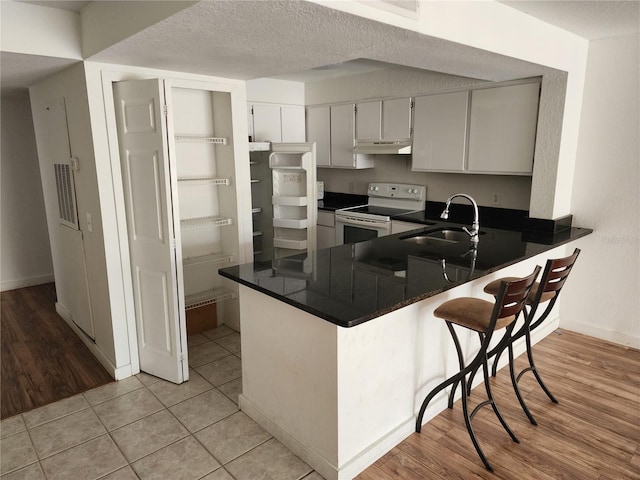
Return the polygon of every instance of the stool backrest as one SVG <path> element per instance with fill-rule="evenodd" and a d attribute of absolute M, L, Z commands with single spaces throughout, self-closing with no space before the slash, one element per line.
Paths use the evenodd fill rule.
<path fill-rule="evenodd" d="M 540 296 L 545 292 L 551 292 L 556 291 L 556 297 L 563 286 L 581 250 L 576 248 L 571 256 L 559 259 L 549 259 L 546 264 L 540 283 L 541 286 L 538 291 L 538 295 Z"/>
<path fill-rule="evenodd" d="M 511 281 L 502 281 L 500 287 L 496 300 L 493 313 L 495 319 L 503 318 L 519 314 L 524 306 L 541 268 L 540 266 L 536 266 L 533 272 L 529 276 Z"/>

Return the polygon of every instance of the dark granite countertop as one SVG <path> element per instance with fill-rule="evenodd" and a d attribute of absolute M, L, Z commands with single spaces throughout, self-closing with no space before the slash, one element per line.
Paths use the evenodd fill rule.
<path fill-rule="evenodd" d="M 453 243 L 435 241 L 425 245 L 401 239 L 408 236 L 417 235 L 415 231 L 392 235 L 354 244 L 350 244 L 319 250 L 310 255 L 298 255 L 260 263 L 251 263 L 218 270 L 222 276 L 259 291 L 342 327 L 352 327 L 472 280 L 476 279 L 592 233 L 587 228 L 570 228 L 550 237 L 536 238 L 519 232 L 481 227 L 480 241 L 475 251 L 467 240 Z M 423 227 L 420 231 L 427 232 L 444 227 L 451 228 L 456 224 L 435 222 L 432 226 Z"/>

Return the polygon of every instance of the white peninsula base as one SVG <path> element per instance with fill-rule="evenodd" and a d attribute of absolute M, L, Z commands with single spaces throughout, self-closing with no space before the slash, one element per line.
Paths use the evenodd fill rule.
<path fill-rule="evenodd" d="M 455 349 L 444 322 L 433 316 L 433 310 L 446 300 L 462 296 L 473 296 L 492 300 L 481 290 L 488 282 L 503 276 L 524 276 L 530 273 L 536 264 L 544 265 L 546 259 L 565 255 L 564 246 L 550 251 L 351 328 L 340 327 L 279 300 L 242 285 L 240 291 L 243 390 L 239 400 L 241 409 L 328 480 L 351 479 L 415 431 L 416 414 L 428 392 L 443 380 L 458 371 Z M 559 326 L 558 305 L 547 321 L 534 332 L 534 343 L 553 331 Z M 424 417 L 425 423 L 447 407 L 447 391 L 431 401 Z M 464 349 L 470 355 L 478 349 L 477 335 L 462 330 L 460 337 Z M 514 347 L 516 355 L 525 351 L 522 341 Z M 501 363 L 506 365 L 507 355 L 502 355 Z M 474 381 L 482 381 L 479 374 Z"/>

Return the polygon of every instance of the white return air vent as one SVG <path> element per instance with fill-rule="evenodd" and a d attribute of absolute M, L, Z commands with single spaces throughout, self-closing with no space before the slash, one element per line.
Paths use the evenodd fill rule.
<path fill-rule="evenodd" d="M 75 185 L 73 177 L 73 173 L 71 164 L 54 163 L 54 168 L 59 211 L 60 222 L 65 225 L 76 230 L 79 229 L 77 214 L 77 207 L 75 195 Z"/>

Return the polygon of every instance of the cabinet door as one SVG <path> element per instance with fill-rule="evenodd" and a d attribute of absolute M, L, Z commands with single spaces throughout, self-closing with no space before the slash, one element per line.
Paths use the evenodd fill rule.
<path fill-rule="evenodd" d="M 332 247 L 336 245 L 335 236 L 335 216 L 333 212 L 318 210 L 317 221 L 317 248 L 320 249 Z"/>
<path fill-rule="evenodd" d="M 328 248 L 332 247 L 336 245 L 335 232 L 335 227 L 330 227 L 321 225 L 317 225 L 317 248 L 320 249 Z"/>
<path fill-rule="evenodd" d="M 254 104 L 252 106 L 253 128 L 253 141 L 258 142 L 262 142 L 266 141 L 273 142 L 282 142 L 280 105 L 270 105 Z"/>
<path fill-rule="evenodd" d="M 379 140 L 381 136 L 382 110 L 382 101 L 374 101 L 372 102 L 365 102 L 356 104 L 356 140 Z"/>
<path fill-rule="evenodd" d="M 414 120 L 412 162 L 412 170 L 427 171 L 435 171 L 460 172 L 464 170 L 468 99 L 468 91 L 414 97 Z"/>
<path fill-rule="evenodd" d="M 404 98 L 385 100 L 382 103 L 382 139 L 387 140 L 399 140 L 411 138 L 411 98 Z"/>
<path fill-rule="evenodd" d="M 351 168 L 355 168 L 355 156 L 353 152 L 354 145 L 355 121 L 355 117 L 354 104 L 346 104 L 344 105 L 335 105 L 330 107 L 330 114 L 331 122 L 330 126 L 331 144 L 331 165 L 335 167 Z"/>
<path fill-rule="evenodd" d="M 307 109 L 306 124 L 306 142 L 316 142 L 316 164 L 318 167 L 331 165 L 331 155 L 330 109 L 327 105 L 323 107 L 312 107 Z"/>
<path fill-rule="evenodd" d="M 280 110 L 281 118 L 281 136 L 282 142 L 302 143 L 305 142 L 305 110 L 303 106 L 282 106 Z"/>
<path fill-rule="evenodd" d="M 538 82 L 525 84 L 475 90 L 472 92 L 471 101 L 468 162 L 468 170 L 475 172 L 521 174 L 531 174 L 533 162 L 538 111 L 538 103 L 540 86 Z"/>

